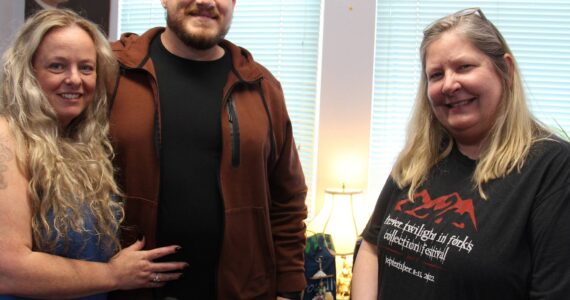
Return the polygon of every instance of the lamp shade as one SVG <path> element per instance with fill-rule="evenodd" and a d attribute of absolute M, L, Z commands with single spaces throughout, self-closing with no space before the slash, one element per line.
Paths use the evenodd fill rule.
<path fill-rule="evenodd" d="M 335 249 L 336 255 L 349 255 L 353 253 L 355 244 L 359 234 L 355 220 L 353 202 L 362 192 L 362 190 L 354 189 L 339 189 L 331 188 L 325 190 L 325 195 L 323 207 L 317 216 L 309 223 L 308 227 L 309 231 L 316 233 L 323 233 L 331 235 L 333 244 Z"/>

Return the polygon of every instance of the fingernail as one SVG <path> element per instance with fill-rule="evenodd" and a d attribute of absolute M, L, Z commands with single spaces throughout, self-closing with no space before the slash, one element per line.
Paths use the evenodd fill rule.
<path fill-rule="evenodd" d="M 183 247 L 177 246 L 175 248 L 175 252 L 179 252 L 182 248 Z"/>
<path fill-rule="evenodd" d="M 140 233 L 137 235 L 137 241 L 142 241 L 144 238 L 144 234 Z"/>

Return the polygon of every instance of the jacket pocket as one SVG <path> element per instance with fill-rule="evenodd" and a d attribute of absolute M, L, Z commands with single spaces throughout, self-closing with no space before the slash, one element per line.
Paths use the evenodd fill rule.
<path fill-rule="evenodd" d="M 271 239 L 269 222 L 266 220 L 263 208 L 259 207 L 248 207 L 226 211 L 224 241 L 219 269 L 221 277 L 219 286 L 223 290 L 220 296 L 226 295 L 233 299 L 268 299 L 274 288 L 275 268 L 273 248 Z"/>

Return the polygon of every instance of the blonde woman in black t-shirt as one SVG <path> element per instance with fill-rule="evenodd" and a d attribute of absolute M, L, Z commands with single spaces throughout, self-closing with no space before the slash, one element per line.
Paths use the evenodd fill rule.
<path fill-rule="evenodd" d="M 521 78 L 514 56 L 501 34 L 479 8 L 463 10 L 438 20 L 426 28 L 420 50 L 422 73 L 413 116 L 408 129 L 407 141 L 380 196 L 375 210 L 363 234 L 364 239 L 356 260 L 353 281 L 353 299 L 565 299 L 570 291 L 570 145 L 555 136 L 534 118 L 527 107 Z"/>

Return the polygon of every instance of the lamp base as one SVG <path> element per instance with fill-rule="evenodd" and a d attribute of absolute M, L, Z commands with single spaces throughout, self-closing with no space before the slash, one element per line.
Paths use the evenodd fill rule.
<path fill-rule="evenodd" d="M 346 300 L 350 299 L 350 291 L 351 287 L 352 271 L 351 260 L 347 259 L 347 255 L 341 255 L 340 258 L 341 267 L 338 269 L 336 281 L 336 300 Z"/>

